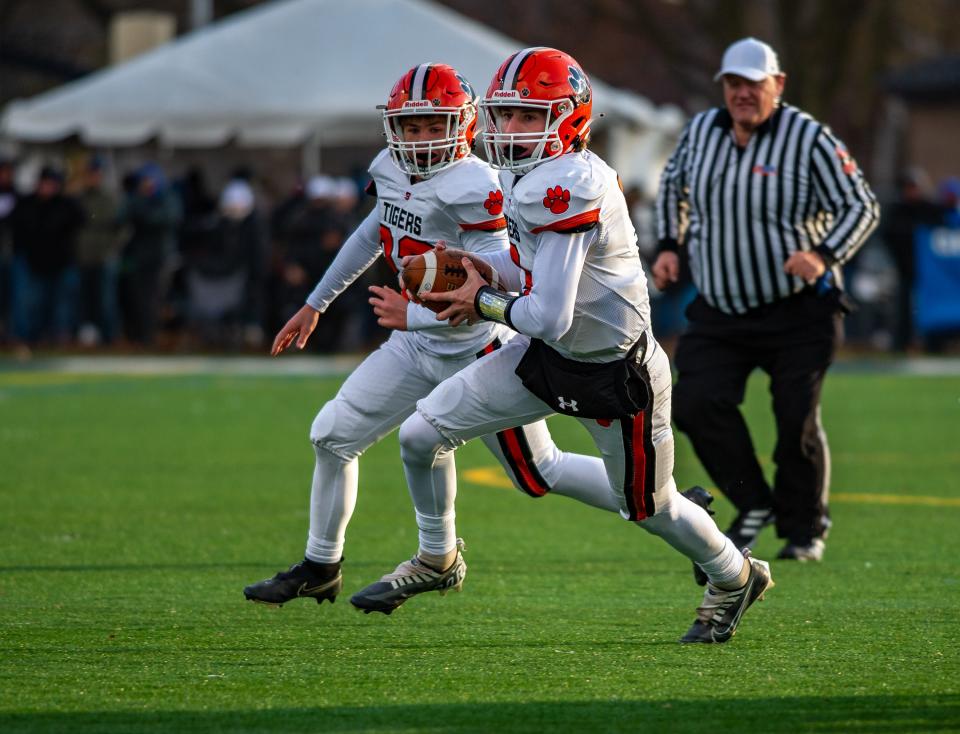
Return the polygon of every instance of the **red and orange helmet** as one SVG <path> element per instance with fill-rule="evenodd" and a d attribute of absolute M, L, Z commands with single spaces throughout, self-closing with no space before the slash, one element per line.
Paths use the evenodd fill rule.
<path fill-rule="evenodd" d="M 592 90 L 589 80 L 578 63 L 569 55 L 553 48 L 535 47 L 522 50 L 507 58 L 497 71 L 480 105 L 485 117 L 482 138 L 488 159 L 494 167 L 524 173 L 543 162 L 568 152 L 587 139 L 592 114 Z M 546 112 L 545 128 L 542 132 L 524 133 L 504 133 L 500 131 L 499 111 L 508 108 L 534 108 Z"/>
<path fill-rule="evenodd" d="M 469 155 L 473 147 L 476 130 L 477 114 L 476 96 L 472 86 L 451 65 L 423 63 L 407 71 L 393 87 L 383 114 L 385 136 L 394 162 L 403 172 L 423 178 L 428 178 Z M 444 119 L 446 134 L 440 139 L 428 141 L 405 141 L 401 121 L 412 116 L 427 117 L 439 116 Z"/>

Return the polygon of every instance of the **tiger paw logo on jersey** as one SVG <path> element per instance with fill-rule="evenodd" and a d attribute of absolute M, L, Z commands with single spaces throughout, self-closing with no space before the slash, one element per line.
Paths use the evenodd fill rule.
<path fill-rule="evenodd" d="M 503 205 L 503 195 L 501 191 L 490 191 L 488 196 L 483 205 L 490 215 L 498 215 L 502 213 Z"/>
<path fill-rule="evenodd" d="M 558 185 L 552 188 L 548 188 L 543 203 L 544 207 L 548 209 L 555 214 L 562 214 L 569 208 L 570 192 Z"/>

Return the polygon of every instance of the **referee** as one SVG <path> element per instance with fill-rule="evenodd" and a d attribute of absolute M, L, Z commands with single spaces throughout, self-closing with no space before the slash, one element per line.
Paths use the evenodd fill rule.
<path fill-rule="evenodd" d="M 840 268 L 858 249 L 878 223 L 878 205 L 857 164 L 829 129 L 804 112 L 780 101 L 786 81 L 772 47 L 751 37 L 730 45 L 715 78 L 722 82 L 725 106 L 700 113 L 689 122 L 663 173 L 657 202 L 659 253 L 652 270 L 655 284 L 661 290 L 679 278 L 679 248 L 685 248 L 698 294 L 687 310 L 689 327 L 679 340 L 675 357 L 678 379 L 673 395 L 673 417 L 715 483 L 739 511 L 727 533 L 739 547 L 752 545 L 763 526 L 775 521 L 778 535 L 787 540 L 778 558 L 819 562 L 830 523 L 828 509 L 830 457 L 819 409 L 821 386 L 840 339 L 844 296 L 840 288 Z M 749 374 L 758 367 L 768 374 L 777 431 L 773 488 L 768 483 L 757 460 L 749 431 L 739 409 Z"/>

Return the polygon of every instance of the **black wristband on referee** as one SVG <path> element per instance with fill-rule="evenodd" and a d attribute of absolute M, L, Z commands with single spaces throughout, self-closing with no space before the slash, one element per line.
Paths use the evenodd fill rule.
<path fill-rule="evenodd" d="M 489 321 L 494 321 L 502 323 L 514 328 L 509 316 L 513 303 L 520 297 L 512 296 L 488 286 L 482 286 L 476 293 L 474 304 L 475 309 L 482 319 Z"/>

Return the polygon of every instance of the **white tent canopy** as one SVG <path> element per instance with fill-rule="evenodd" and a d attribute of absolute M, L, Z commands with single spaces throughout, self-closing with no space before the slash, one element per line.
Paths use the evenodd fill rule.
<path fill-rule="evenodd" d="M 428 0 L 279 0 L 230 17 L 131 60 L 28 100 L 11 102 L 0 121 L 0 135 L 26 142 L 51 142 L 76 134 L 88 145 L 134 146 L 156 138 L 163 145 L 177 147 L 216 147 L 233 140 L 242 145 L 295 145 L 310 141 L 324 145 L 376 143 L 383 129 L 374 109 L 404 70 L 424 61 L 443 61 L 459 69 L 482 94 L 499 63 L 523 45 Z M 601 124 L 637 134 L 655 132 L 673 139 L 683 121 L 677 109 L 658 109 L 638 95 L 616 90 L 593 78 L 595 115 L 603 113 Z"/>
<path fill-rule="evenodd" d="M 33 142 L 50 142 L 75 134 L 91 145 L 139 145 L 156 136 L 169 146 L 218 146 L 233 138 L 250 145 L 286 145 L 300 143 L 320 129 L 324 143 L 366 142 L 381 132 L 374 110 L 404 69 L 429 60 L 449 62 L 473 82 L 481 95 L 498 64 L 521 45 L 439 5 L 422 0 L 280 0 L 231 17 L 132 60 L 31 99 L 10 104 L 2 120 L 2 132 L 11 138 Z M 637 95 L 620 92 L 594 79 L 595 112 L 603 112 L 614 122 L 628 122 L 645 128 L 676 127 L 676 112 L 661 112 Z"/>

